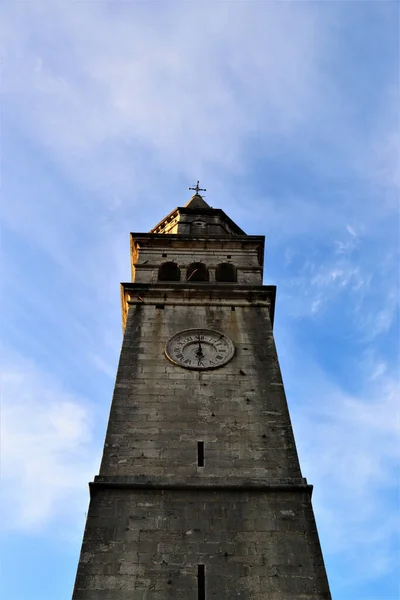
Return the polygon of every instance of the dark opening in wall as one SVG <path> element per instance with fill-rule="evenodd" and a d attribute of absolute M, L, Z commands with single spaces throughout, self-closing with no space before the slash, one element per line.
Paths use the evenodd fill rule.
<path fill-rule="evenodd" d="M 222 263 L 217 266 L 216 271 L 216 281 L 221 282 L 236 282 L 236 270 L 234 266 L 230 263 Z"/>
<path fill-rule="evenodd" d="M 158 280 L 161 281 L 180 281 L 180 270 L 177 264 L 173 262 L 165 262 L 159 267 Z"/>
<path fill-rule="evenodd" d="M 203 467 L 204 465 L 204 442 L 198 442 L 197 445 L 198 462 L 198 466 Z"/>
<path fill-rule="evenodd" d="M 205 222 L 200 220 L 196 220 L 191 223 L 190 228 L 190 233 L 193 235 L 203 236 L 207 234 L 207 228 L 208 230 L 207 223 Z"/>
<path fill-rule="evenodd" d="M 199 563 L 198 568 L 198 600 L 205 600 L 205 565 Z"/>
<path fill-rule="evenodd" d="M 193 263 L 187 267 L 187 281 L 196 282 L 202 282 L 209 281 L 209 274 L 206 265 L 202 263 Z"/>

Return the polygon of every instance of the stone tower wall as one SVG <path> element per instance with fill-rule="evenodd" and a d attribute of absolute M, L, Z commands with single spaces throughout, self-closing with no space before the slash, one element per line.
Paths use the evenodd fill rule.
<path fill-rule="evenodd" d="M 73 600 L 198 600 L 197 571 L 199 563 L 205 565 L 207 600 L 328 600 L 330 596 L 308 491 L 248 490 L 241 488 L 234 490 L 162 490 L 98 489 L 93 494 Z"/>
<path fill-rule="evenodd" d="M 212 209 L 196 194 L 185 208 L 177 208 L 148 234 L 131 234 L 132 282 L 122 285 L 123 341 L 100 472 L 90 485 L 91 499 L 73 596 L 73 600 L 331 600 L 311 504 L 311 488 L 301 474 L 272 331 L 275 287 L 262 285 L 264 237 L 248 236 L 219 209 Z M 201 328 L 220 331 L 234 342 L 235 354 L 229 362 L 212 370 L 189 370 L 170 362 L 164 352 L 167 341 L 178 332 Z M 204 262 L 209 273 L 209 282 L 188 282 L 187 267 L 194 262 Z M 215 282 L 216 265 L 227 262 L 236 266 L 237 282 Z M 158 274 L 162 262 L 174 261 L 180 268 L 180 281 L 159 281 Z M 205 586 L 199 585 L 198 573 L 205 569 Z"/>
<path fill-rule="evenodd" d="M 166 305 L 161 309 L 154 305 L 137 305 L 130 308 L 120 359 L 100 475 L 132 475 L 163 476 L 175 481 L 184 481 L 208 478 L 258 478 L 269 481 L 301 477 L 271 326 L 268 307 L 238 306 Z M 205 327 L 222 331 L 233 340 L 236 350 L 233 359 L 222 368 L 209 371 L 195 371 L 177 367 L 165 357 L 164 350 L 167 340 L 178 331 L 198 327 Z M 197 441 L 204 441 L 205 467 L 197 467 Z"/>

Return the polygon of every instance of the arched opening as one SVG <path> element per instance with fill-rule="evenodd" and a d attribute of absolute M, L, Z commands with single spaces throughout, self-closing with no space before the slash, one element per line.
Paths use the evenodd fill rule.
<path fill-rule="evenodd" d="M 180 281 L 180 270 L 177 264 L 173 262 L 167 262 L 162 264 L 159 268 L 158 279 L 160 281 Z"/>
<path fill-rule="evenodd" d="M 222 263 L 217 266 L 216 271 L 215 277 L 217 282 L 236 282 L 237 279 L 236 274 L 236 270 L 233 264 L 227 263 Z"/>
<path fill-rule="evenodd" d="M 196 282 L 204 282 L 209 281 L 209 274 L 206 266 L 202 263 L 193 263 L 187 267 L 187 281 Z"/>

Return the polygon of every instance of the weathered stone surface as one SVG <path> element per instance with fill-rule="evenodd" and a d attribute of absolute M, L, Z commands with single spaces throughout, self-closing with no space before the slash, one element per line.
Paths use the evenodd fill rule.
<path fill-rule="evenodd" d="M 207 599 L 238 598 L 249 600 L 268 597 L 279 599 L 316 599 L 329 598 L 326 581 L 320 579 L 319 573 L 323 565 L 308 491 L 282 491 L 276 492 L 208 490 L 189 491 L 175 490 L 114 490 L 104 489 L 93 494 L 81 559 L 82 567 L 74 598 L 96 598 L 95 594 L 103 591 L 105 598 L 142 598 L 163 599 L 170 598 L 197 598 L 197 564 L 206 564 Z"/>
<path fill-rule="evenodd" d="M 125 330 L 100 472 L 91 485 L 91 499 L 73 600 L 198 600 L 198 565 L 205 565 L 206 599 L 279 600 L 330 600 L 330 595 L 311 504 L 311 488 L 301 474 L 272 329 L 275 288 L 261 285 L 263 237 L 247 236 L 219 211 L 184 208 L 174 212 L 150 234 L 136 234 L 132 246 L 133 283 L 122 285 L 123 322 Z M 222 332 L 235 343 L 235 356 L 221 368 L 203 372 L 185 369 L 170 362 L 163 351 L 168 340 L 178 331 L 205 327 Z M 210 273 L 210 281 L 193 285 L 185 281 L 185 267 L 193 261 L 204 261 Z M 164 260 L 175 260 L 182 270 L 180 283 L 157 282 L 159 268 Z M 220 262 L 231 260 L 237 270 L 238 283 L 218 284 L 213 273 Z M 199 228 L 201 219 L 208 226 L 206 238 L 160 234 L 176 227 Z M 198 464 L 198 442 L 204 443 L 204 466 Z M 215 237 L 215 226 L 226 228 L 223 239 Z"/>
<path fill-rule="evenodd" d="M 193 476 L 203 479 L 239 475 L 262 477 L 269 481 L 290 477 L 301 477 L 270 321 L 268 308 L 248 307 L 206 307 L 166 306 L 162 311 L 151 305 L 137 305 L 131 307 L 122 347 L 100 475 L 161 474 L 178 478 Z M 222 368 L 204 372 L 183 369 L 170 362 L 164 354 L 165 344 L 172 335 L 181 330 L 203 326 L 222 331 L 233 340 L 236 350 L 233 359 Z M 205 444 L 205 467 L 197 467 L 197 443 L 200 439 Z"/>

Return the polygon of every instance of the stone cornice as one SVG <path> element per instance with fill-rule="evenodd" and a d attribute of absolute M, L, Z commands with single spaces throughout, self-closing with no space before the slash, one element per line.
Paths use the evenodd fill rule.
<path fill-rule="evenodd" d="M 100 489 L 138 489 L 181 490 L 216 491 L 221 490 L 228 491 L 245 492 L 254 490 L 267 492 L 282 491 L 294 491 L 312 493 L 313 486 L 308 484 L 306 478 L 290 478 L 268 481 L 260 478 L 212 477 L 203 478 L 197 477 L 174 478 L 140 475 L 136 476 L 97 476 L 89 484 L 91 494 Z"/>
<path fill-rule="evenodd" d="M 139 233 L 131 232 L 130 236 L 131 242 L 131 246 L 132 262 L 136 262 L 134 258 L 136 254 L 135 244 L 141 246 L 167 248 L 180 248 L 185 247 L 190 250 L 224 248 L 229 247 L 229 249 L 241 248 L 245 245 L 254 245 L 257 247 L 260 266 L 263 266 L 264 258 L 265 240 L 265 236 L 242 235 L 228 236 L 200 236 L 177 234 L 169 234 Z"/>
<path fill-rule="evenodd" d="M 233 305 L 238 307 L 243 306 L 268 307 L 272 326 L 273 325 L 275 308 L 276 286 L 254 286 L 233 284 L 192 283 L 183 282 L 169 283 L 163 282 L 150 284 L 125 282 L 121 284 L 121 301 L 123 329 L 125 326 L 129 305 L 161 304 L 164 306 L 175 305 L 229 306 Z"/>

